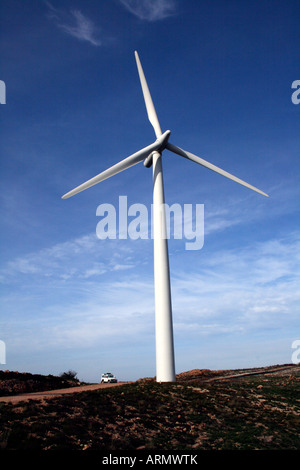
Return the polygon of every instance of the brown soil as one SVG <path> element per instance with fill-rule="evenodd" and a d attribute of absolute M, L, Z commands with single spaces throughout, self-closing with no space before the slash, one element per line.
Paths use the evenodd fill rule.
<path fill-rule="evenodd" d="M 292 365 L 276 366 L 245 370 L 213 371 L 198 369 L 178 374 L 176 384 L 158 384 L 153 379 L 145 379 L 130 383 L 84 385 L 66 389 L 0 398 L 0 449 L 13 450 L 95 450 L 105 452 L 116 451 L 181 451 L 191 453 L 206 450 L 300 450 L 299 426 L 300 422 L 300 367 Z"/>

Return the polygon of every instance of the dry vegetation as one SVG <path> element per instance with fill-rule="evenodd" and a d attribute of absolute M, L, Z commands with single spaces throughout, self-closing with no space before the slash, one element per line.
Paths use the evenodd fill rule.
<path fill-rule="evenodd" d="M 32 393 L 40 391 L 54 390 L 59 389 L 68 388 L 80 385 L 80 383 L 76 378 L 77 374 L 72 371 L 63 373 L 59 376 L 34 374 L 28 373 L 22 373 L 11 371 L 0 371 L 0 397 L 19 395 L 26 393 Z"/>
<path fill-rule="evenodd" d="M 0 402 L 0 449 L 69 450 L 135 450 L 139 449 L 168 451 L 181 450 L 199 451 L 208 449 L 245 450 L 261 449 L 300 450 L 300 405 L 299 400 L 300 366 L 288 366 L 275 372 L 275 367 L 257 371 L 260 375 L 251 375 L 235 378 L 230 376 L 254 371 L 205 371 L 197 370 L 179 374 L 177 384 L 157 384 L 150 378 L 112 388 L 66 395 L 41 401 L 28 400 L 13 404 Z"/>

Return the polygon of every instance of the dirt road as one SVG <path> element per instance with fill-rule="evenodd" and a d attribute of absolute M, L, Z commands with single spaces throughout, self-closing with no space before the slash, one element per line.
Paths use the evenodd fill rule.
<path fill-rule="evenodd" d="M 275 375 L 279 374 L 283 372 L 288 372 L 290 373 L 295 372 L 299 372 L 299 367 L 297 366 L 292 366 L 288 366 L 265 370 L 260 370 L 252 372 L 247 372 L 230 375 L 226 375 L 218 377 L 215 377 L 207 379 L 208 382 L 219 380 L 225 380 L 238 378 L 243 377 L 258 375 L 274 374 Z"/>
<path fill-rule="evenodd" d="M 22 401 L 35 400 L 42 400 L 52 398 L 63 395 L 68 394 L 77 393 L 86 391 L 90 391 L 123 385 L 128 382 L 117 382 L 119 383 L 96 384 L 79 386 L 62 389 L 53 390 L 38 392 L 22 394 L 23 395 L 8 396 L 0 397 L 0 402 L 11 403 L 17 403 Z"/>

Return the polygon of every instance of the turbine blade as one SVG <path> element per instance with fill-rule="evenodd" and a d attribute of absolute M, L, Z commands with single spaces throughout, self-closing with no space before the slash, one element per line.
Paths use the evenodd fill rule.
<path fill-rule="evenodd" d="M 220 168 L 195 155 L 176 146 L 170 143 L 167 143 L 166 148 L 171 151 L 181 156 L 197 163 L 236 182 L 265 196 L 269 197 L 267 194 L 255 187 L 242 180 Z"/>
<path fill-rule="evenodd" d="M 151 96 L 145 77 L 139 57 L 137 51 L 135 51 L 135 55 L 138 71 L 141 84 L 145 103 L 149 120 L 153 127 L 157 138 L 162 134 L 161 128 L 158 120 L 157 116 Z"/>
<path fill-rule="evenodd" d="M 86 189 L 127 169 L 145 159 L 150 153 L 159 148 L 161 144 L 160 141 L 157 141 L 142 149 L 109 168 L 75 188 L 62 196 L 62 199 L 66 199 Z"/>

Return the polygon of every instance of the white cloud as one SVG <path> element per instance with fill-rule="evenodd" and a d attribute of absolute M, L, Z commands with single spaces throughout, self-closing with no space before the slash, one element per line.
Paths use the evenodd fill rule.
<path fill-rule="evenodd" d="M 7 284 L 11 281 L 22 275 L 35 276 L 39 278 L 44 282 L 44 278 L 51 278 L 59 280 L 57 281 L 71 279 L 75 281 L 79 279 L 99 276 L 107 272 L 131 269 L 136 265 L 136 260 L 133 261 L 131 257 L 132 249 L 129 242 L 125 247 L 123 240 L 99 240 L 94 232 L 38 251 L 30 253 L 12 260 L 2 267 L 0 271 L 0 282 Z"/>
<path fill-rule="evenodd" d="M 181 335 L 183 323 L 187 328 L 192 325 L 191 331 L 193 335 L 208 335 L 239 331 L 247 334 L 252 331 L 257 331 L 293 329 L 299 323 L 298 316 L 300 301 L 299 287 L 300 283 L 300 233 L 294 233 L 284 238 L 262 242 L 242 249 L 219 251 L 204 261 L 199 271 L 177 273 L 174 277 L 173 284 L 173 297 L 176 331 Z"/>
<path fill-rule="evenodd" d="M 49 9 L 49 17 L 55 22 L 56 26 L 66 33 L 82 41 L 86 41 L 94 46 L 100 46 L 102 43 L 98 36 L 98 32 L 96 27 L 92 21 L 88 18 L 79 10 L 72 10 L 69 12 L 62 11 L 55 8 L 48 1 L 46 3 Z"/>
<path fill-rule="evenodd" d="M 154 298 L 152 261 L 144 272 L 139 250 L 134 254 L 129 246 L 125 249 L 123 239 L 119 250 L 117 240 L 100 242 L 95 236 L 88 235 L 11 262 L 2 272 L 8 288 L 10 280 L 14 290 L 4 301 L 5 306 L 13 303 L 12 311 L 24 308 L 32 302 L 35 310 L 41 295 L 44 296 L 44 310 L 46 317 L 60 318 L 59 323 L 72 324 L 74 338 L 90 331 L 92 336 L 113 335 L 133 314 L 145 320 L 150 311 L 152 319 Z M 183 268 L 172 273 L 172 287 L 174 318 L 174 329 L 182 336 L 187 329 L 194 336 L 223 334 L 272 328 L 279 329 L 295 324 L 300 298 L 298 286 L 300 282 L 300 234 L 295 233 L 284 239 L 271 240 L 240 249 L 220 250 L 208 258 L 201 257 L 201 266 L 194 265 L 187 270 Z M 85 322 L 95 326 L 82 329 Z M 114 245 L 107 249 L 109 241 Z M 138 329 L 143 324 L 136 322 Z M 16 294 L 15 285 L 20 286 Z M 70 342 L 73 336 L 68 334 Z M 126 269 L 126 276 L 121 272 Z M 56 333 L 53 329 L 53 339 Z"/>
<path fill-rule="evenodd" d="M 161 20 L 174 14 L 175 13 L 176 5 L 174 0 L 120 0 L 121 3 L 133 14 L 142 20 L 150 21 L 154 21 Z"/>
<path fill-rule="evenodd" d="M 100 240 L 92 233 L 12 260 L 2 267 L 3 294 L 2 299 L 3 323 L 1 327 L 2 339 L 8 340 L 10 349 L 18 356 L 26 350 L 28 355 L 36 351 L 46 354 L 53 350 L 84 351 L 88 350 L 106 351 L 109 347 L 118 351 L 130 346 L 138 354 L 144 354 L 144 345 L 154 344 L 154 302 L 152 240 Z M 296 231 L 285 236 L 250 244 L 245 247 L 231 245 L 232 249 L 217 249 L 213 251 L 200 251 L 198 256 L 189 257 L 182 249 L 172 254 L 171 276 L 175 339 L 176 347 L 185 348 L 184 354 L 188 356 L 188 351 L 197 351 L 204 340 L 215 344 L 221 337 L 226 347 L 226 354 L 230 354 L 232 345 L 238 349 L 237 342 L 244 338 L 248 343 L 257 336 L 271 338 L 287 337 L 299 331 L 300 275 L 300 233 Z M 211 232 L 218 229 L 214 224 L 214 217 L 221 222 L 228 212 L 211 212 Z"/>

